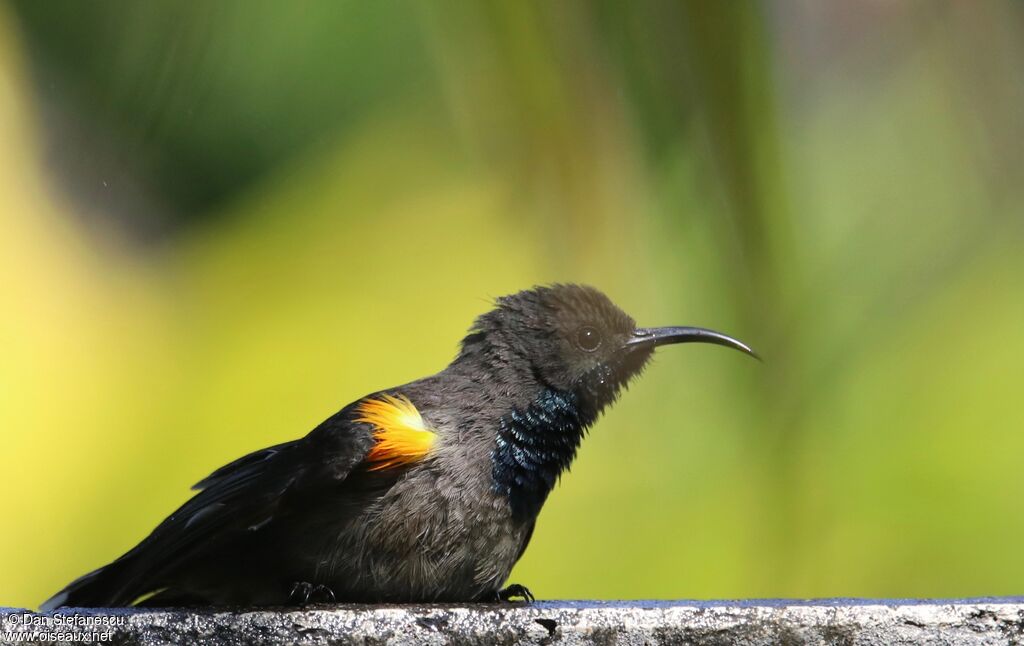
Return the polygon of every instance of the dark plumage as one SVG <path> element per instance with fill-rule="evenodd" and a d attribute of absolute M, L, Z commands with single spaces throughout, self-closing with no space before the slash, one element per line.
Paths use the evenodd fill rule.
<path fill-rule="evenodd" d="M 661 344 L 694 341 L 717 343 L 753 353 L 741 342 L 703 328 L 640 328 L 599 291 L 585 286 L 558 285 L 533 289 L 498 299 L 496 308 L 478 318 L 453 362 L 436 375 L 366 396 L 339 411 L 302 438 L 252 453 L 224 466 L 196 485 L 198 493 L 158 526 L 146 539 L 116 561 L 76 580 L 42 606 L 203 605 L 278 605 L 311 601 L 393 602 L 466 601 L 498 598 L 510 571 L 527 546 L 538 513 L 561 473 L 569 466 L 587 429 Z M 508 590 L 529 594 L 515 585 Z"/>

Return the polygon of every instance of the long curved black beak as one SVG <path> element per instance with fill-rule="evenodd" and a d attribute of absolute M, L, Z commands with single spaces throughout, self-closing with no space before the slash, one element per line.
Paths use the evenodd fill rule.
<path fill-rule="evenodd" d="M 629 347 L 645 346 L 650 347 L 681 343 L 707 343 L 730 347 L 745 353 L 760 361 L 760 357 L 748 345 L 732 337 L 713 330 L 696 327 L 661 327 L 657 328 L 637 328 L 625 345 Z"/>

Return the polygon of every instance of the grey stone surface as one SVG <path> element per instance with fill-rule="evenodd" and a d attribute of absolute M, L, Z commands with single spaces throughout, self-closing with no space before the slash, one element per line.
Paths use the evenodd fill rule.
<path fill-rule="evenodd" d="M 778 600 L 694 602 L 690 601 L 542 602 L 531 604 L 491 604 L 400 606 L 320 606 L 301 609 L 214 611 L 111 609 L 64 609 L 46 614 L 8 608 L 0 609 L 0 644 L 81 642 L 92 636 L 92 643 L 163 645 L 168 644 L 239 645 L 252 644 L 483 644 L 736 644 L 749 645 L 772 644 L 1024 644 L 1024 597 L 953 600 Z"/>

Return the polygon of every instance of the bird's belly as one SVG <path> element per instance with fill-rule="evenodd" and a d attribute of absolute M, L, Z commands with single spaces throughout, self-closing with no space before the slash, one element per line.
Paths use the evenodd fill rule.
<path fill-rule="evenodd" d="M 339 601 L 469 601 L 497 591 L 507 578 L 520 552 L 527 529 L 511 521 L 506 500 L 497 498 L 489 489 L 467 490 L 465 482 L 452 483 L 422 474 L 401 481 L 356 519 L 322 555 L 316 571 L 317 582 L 329 586 Z"/>

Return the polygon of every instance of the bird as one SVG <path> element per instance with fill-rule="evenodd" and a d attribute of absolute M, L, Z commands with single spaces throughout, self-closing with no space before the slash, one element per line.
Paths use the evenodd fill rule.
<path fill-rule="evenodd" d="M 748 345 L 721 332 L 699 327 L 640 327 L 599 289 L 579 284 L 550 284 L 497 298 L 492 309 L 475 319 L 452 362 L 440 372 L 406 384 L 373 392 L 343 407 L 303 437 L 247 454 L 221 467 L 193 487 L 198 492 L 122 557 L 75 580 L 40 606 L 44 612 L 61 607 L 117 607 L 300 606 L 315 603 L 491 602 L 534 599 L 527 586 L 504 584 L 529 543 L 541 509 L 560 476 L 569 468 L 587 431 L 661 346 L 692 342 L 724 345 L 758 357 Z"/>

